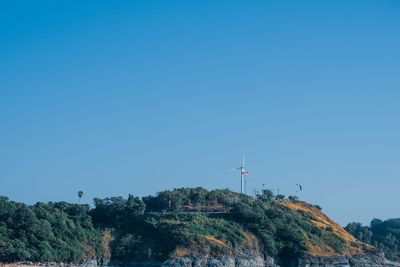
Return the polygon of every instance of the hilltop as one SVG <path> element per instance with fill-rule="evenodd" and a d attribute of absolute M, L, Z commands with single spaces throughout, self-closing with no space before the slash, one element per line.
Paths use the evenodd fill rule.
<path fill-rule="evenodd" d="M 274 257 L 284 263 L 302 257 L 325 257 L 362 255 L 374 250 L 373 246 L 359 241 L 323 213 L 319 206 L 306 203 L 293 198 L 285 200 L 282 195 L 275 196 L 268 189 L 255 198 L 227 190 L 218 190 L 208 191 L 202 188 L 183 188 L 161 192 L 156 195 L 140 198 L 130 195 L 127 199 L 116 197 L 94 200 L 95 207 L 90 209 L 88 205 L 69 204 L 65 202 L 51 203 L 38 203 L 32 206 L 13 202 L 4 197 L 0 197 L 0 261 L 31 261 L 78 262 L 85 259 L 97 258 L 105 261 L 126 262 L 162 262 L 169 259 L 199 256 L 213 258 L 224 256 L 237 257 L 243 255 L 257 255 L 257 257 Z"/>

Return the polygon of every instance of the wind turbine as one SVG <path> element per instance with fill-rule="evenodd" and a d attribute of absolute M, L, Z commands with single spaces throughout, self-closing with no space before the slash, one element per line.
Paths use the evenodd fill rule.
<path fill-rule="evenodd" d="M 244 154 L 242 162 L 240 167 L 232 169 L 230 170 L 232 171 L 236 170 L 240 170 L 241 174 L 241 193 L 245 193 L 246 189 L 245 188 L 245 182 L 246 184 L 245 177 L 246 179 L 245 175 L 250 175 L 249 172 L 248 172 L 244 169 L 245 161 L 245 156 Z"/>

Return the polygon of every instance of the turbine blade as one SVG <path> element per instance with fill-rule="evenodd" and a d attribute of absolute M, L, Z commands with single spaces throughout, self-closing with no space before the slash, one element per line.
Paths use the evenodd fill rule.
<path fill-rule="evenodd" d="M 239 166 L 238 168 L 234 168 L 229 171 L 232 171 L 241 169 Z"/>
<path fill-rule="evenodd" d="M 241 166 L 243 167 L 245 163 L 245 155 L 243 156 L 242 165 Z"/>

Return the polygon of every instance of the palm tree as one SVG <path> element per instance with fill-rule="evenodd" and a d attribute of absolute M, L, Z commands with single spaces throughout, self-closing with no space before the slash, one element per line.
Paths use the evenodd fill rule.
<path fill-rule="evenodd" d="M 82 191 L 78 191 L 79 203 L 80 205 L 80 201 L 83 195 L 83 192 Z"/>

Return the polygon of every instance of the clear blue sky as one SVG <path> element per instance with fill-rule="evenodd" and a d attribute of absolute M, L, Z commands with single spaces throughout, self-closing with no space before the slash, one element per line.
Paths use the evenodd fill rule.
<path fill-rule="evenodd" d="M 269 188 L 289 196 L 294 192 L 296 182 L 304 185 L 300 199 L 321 205 L 327 214 L 342 224 L 352 221 L 367 223 L 374 217 L 384 219 L 400 216 L 398 197 L 400 190 L 400 123 L 400 1 L 299 1 L 0 1 L 0 194 L 30 204 L 40 201 L 77 201 L 77 190 L 84 191 L 83 203 L 91 203 L 94 197 L 138 195 L 142 196 L 177 187 L 228 188 L 237 192 L 240 188 L 240 176 L 228 170 L 238 166 L 245 152 L 250 173 L 248 189 L 261 188 L 264 182 Z"/>

